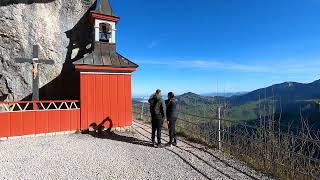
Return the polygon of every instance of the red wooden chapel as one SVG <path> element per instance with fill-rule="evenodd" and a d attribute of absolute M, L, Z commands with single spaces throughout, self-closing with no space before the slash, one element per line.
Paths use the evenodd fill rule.
<path fill-rule="evenodd" d="M 63 100 L 55 101 L 51 100 L 43 101 L 37 101 L 0 102 L 0 140 L 5 139 L 33 135 L 42 135 L 72 132 L 87 129 L 94 124 L 98 125 L 102 125 L 106 128 L 109 128 L 112 122 L 112 127 L 130 127 L 132 124 L 132 108 L 131 85 L 131 74 L 139 66 L 116 52 L 116 25 L 120 18 L 114 14 L 108 0 L 97 0 L 95 10 L 90 12 L 90 16 L 92 27 L 92 36 L 90 53 L 73 63 L 76 71 L 80 73 L 80 89 L 74 89 L 80 92 L 80 100 Z"/>
<path fill-rule="evenodd" d="M 93 50 L 90 54 L 74 63 L 76 70 L 80 71 L 80 93 L 81 115 L 81 129 L 85 129 L 93 123 L 99 124 L 107 119 L 112 120 L 112 127 L 124 127 L 132 125 L 132 108 L 131 85 L 131 73 L 135 71 L 138 66 L 121 55 L 116 52 L 116 25 L 119 19 L 113 12 L 108 0 L 97 0 L 96 5 L 96 9 L 90 13 L 90 17 L 93 24 L 94 38 L 92 43 L 93 45 Z"/>

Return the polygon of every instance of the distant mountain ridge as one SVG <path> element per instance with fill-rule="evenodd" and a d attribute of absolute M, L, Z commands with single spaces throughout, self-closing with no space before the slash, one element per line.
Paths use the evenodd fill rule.
<path fill-rule="evenodd" d="M 285 82 L 280 84 L 276 84 L 265 88 L 258 89 L 256 90 L 243 95 L 237 96 L 233 96 L 228 99 L 232 105 L 239 105 L 251 102 L 258 101 L 261 99 L 276 98 L 274 99 L 281 100 L 285 104 L 293 101 L 319 99 L 320 97 L 320 80 L 316 80 L 315 82 L 309 83 L 303 84 L 305 83 L 289 82 Z"/>
<path fill-rule="evenodd" d="M 271 111 L 272 113 L 274 109 L 274 117 L 277 118 L 281 117 L 281 124 L 285 125 L 292 124 L 296 126 L 301 125 L 301 118 L 307 120 L 310 126 L 315 129 L 320 129 L 320 79 L 310 83 L 284 82 L 285 83 L 276 84 L 240 95 L 235 95 L 230 97 L 214 96 L 204 96 L 190 92 L 177 96 L 176 97 L 178 107 L 181 112 L 209 117 L 217 117 L 217 110 L 219 105 L 223 105 L 224 111 L 225 112 L 224 117 L 230 119 L 238 121 L 246 121 L 257 122 L 261 114 L 262 115 L 269 116 Z M 145 99 L 135 99 L 141 102 Z"/>
<path fill-rule="evenodd" d="M 229 97 L 233 96 L 242 95 L 247 93 L 249 92 L 227 92 L 223 93 L 219 92 L 220 93 L 204 93 L 200 95 L 205 96 L 213 97 L 217 96 L 224 97 Z"/>
<path fill-rule="evenodd" d="M 246 105 L 251 104 L 252 109 L 253 104 L 257 104 L 261 101 L 269 101 L 269 102 L 274 100 L 276 108 L 281 105 L 284 111 L 290 112 L 291 111 L 298 111 L 301 105 L 305 106 L 309 106 L 311 105 L 315 107 L 318 102 L 320 102 L 320 79 L 310 83 L 286 82 L 272 85 L 267 87 L 258 89 L 241 95 L 235 95 L 230 97 L 214 96 L 215 97 L 207 96 L 203 96 L 190 92 L 177 96 L 177 100 L 183 105 L 187 105 L 192 102 L 194 103 L 201 104 L 201 102 L 204 104 L 215 104 L 223 102 L 230 104 L 233 107 L 237 107 Z"/>
<path fill-rule="evenodd" d="M 186 93 L 176 97 L 177 100 L 179 104 L 184 105 L 192 105 L 190 104 L 194 105 L 195 102 L 200 102 L 204 104 L 214 103 L 213 102 L 215 101 L 216 97 L 202 96 L 191 92 L 187 92 L 189 93 Z"/>

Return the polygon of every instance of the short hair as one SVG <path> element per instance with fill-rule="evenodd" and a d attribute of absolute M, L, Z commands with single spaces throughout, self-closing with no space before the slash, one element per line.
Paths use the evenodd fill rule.
<path fill-rule="evenodd" d="M 174 93 L 173 92 L 169 92 L 168 95 L 170 98 L 174 98 Z"/>
<path fill-rule="evenodd" d="M 158 89 L 156 90 L 156 94 L 158 94 L 162 92 L 160 91 L 162 90 Z"/>

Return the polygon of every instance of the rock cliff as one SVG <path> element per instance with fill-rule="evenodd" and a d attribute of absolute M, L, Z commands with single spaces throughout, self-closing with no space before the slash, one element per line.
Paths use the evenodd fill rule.
<path fill-rule="evenodd" d="M 32 58 L 32 47 L 35 43 L 39 45 L 41 59 L 51 59 L 55 61 L 55 65 L 39 65 L 40 85 L 43 89 L 48 86 L 51 91 L 56 91 L 54 84 L 60 84 L 60 88 L 68 89 L 65 85 L 65 78 L 71 81 L 71 77 L 76 77 L 72 73 L 72 69 L 71 62 L 83 56 L 88 50 L 88 39 L 90 39 L 90 28 L 86 16 L 93 4 L 93 0 L 89 2 L 78 0 L 1 0 L 0 5 L 0 101 L 15 101 L 23 99 L 27 99 L 32 92 L 32 81 L 31 64 L 17 64 L 14 59 L 18 57 Z M 44 89 L 40 94 L 40 98 L 45 99 L 49 98 L 48 91 Z M 65 97 L 61 96 L 52 97 L 57 99 L 62 98 L 68 98 L 65 92 Z M 66 92 L 73 93 L 70 87 Z"/>

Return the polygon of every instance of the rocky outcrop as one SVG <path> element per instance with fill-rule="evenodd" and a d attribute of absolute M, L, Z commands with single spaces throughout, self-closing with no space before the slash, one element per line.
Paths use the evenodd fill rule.
<path fill-rule="evenodd" d="M 40 86 L 44 89 L 40 96 L 43 99 L 49 98 L 48 88 L 44 88 L 47 86 L 52 90 L 57 91 L 56 84 L 60 88 L 69 89 L 65 92 L 73 93 L 70 87 L 65 87 L 66 79 L 70 80 L 74 77 L 71 62 L 80 58 L 89 51 L 90 45 L 91 32 L 89 23 L 86 18 L 88 12 L 93 5 L 93 1 L 69 0 L 2 0 L 0 3 L 0 101 L 15 101 L 28 98 L 32 91 L 32 80 L 31 65 L 26 63 L 22 64 L 15 63 L 14 58 L 21 57 L 32 58 L 32 46 L 38 43 L 40 51 L 40 58 L 55 60 L 55 65 L 39 65 L 40 81 Z M 55 97 L 57 99 L 62 97 Z"/>

